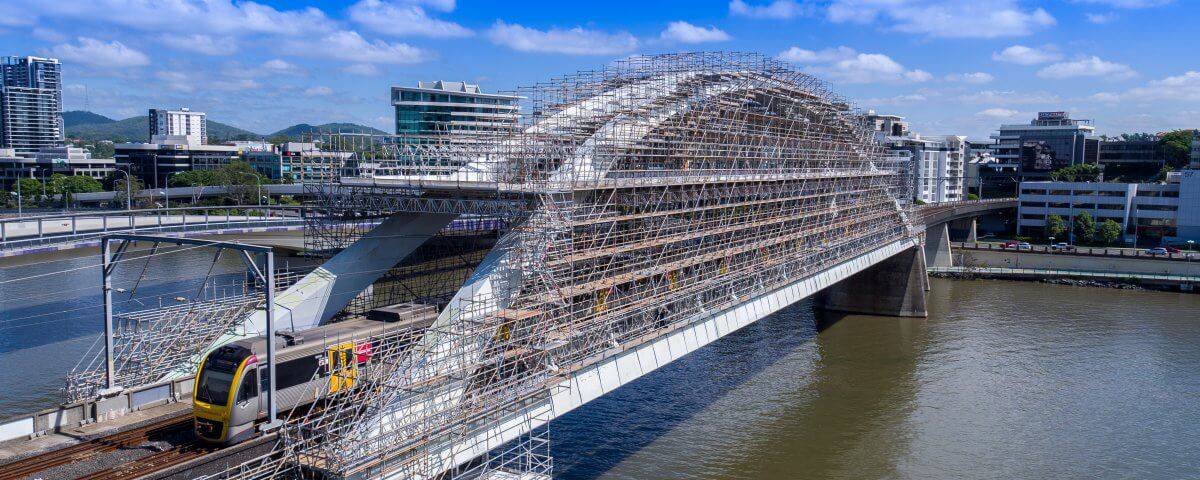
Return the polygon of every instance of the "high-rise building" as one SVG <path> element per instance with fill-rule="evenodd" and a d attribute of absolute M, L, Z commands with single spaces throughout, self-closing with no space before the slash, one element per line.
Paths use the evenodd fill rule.
<path fill-rule="evenodd" d="M 965 168 L 969 147 L 965 137 L 951 135 L 925 136 L 910 132 L 903 117 L 894 115 L 882 115 L 869 111 L 867 121 L 873 124 L 876 132 L 876 139 L 888 149 L 894 161 L 909 161 L 912 174 L 913 199 L 929 203 L 965 200 Z"/>
<path fill-rule="evenodd" d="M 61 104 L 61 67 L 57 59 L 28 56 L 23 57 L 11 56 L 0 58 L 0 127 L 0 148 L 12 148 L 19 156 L 33 157 L 41 148 L 60 146 L 64 140 L 64 131 Z"/>
<path fill-rule="evenodd" d="M 1049 178 L 1050 172 L 1064 167 L 1084 163 L 1096 163 L 1099 158 L 1099 139 L 1094 136 L 1095 129 L 1090 120 L 1071 119 L 1067 112 L 1039 112 L 1037 118 L 1027 124 L 1017 124 L 1001 125 L 997 134 L 991 136 L 996 142 L 993 146 L 993 157 L 1003 162 L 1020 162 L 1020 174 L 1022 179 L 1039 178 Z"/>
<path fill-rule="evenodd" d="M 154 109 L 149 109 L 149 142 L 154 143 L 169 143 L 164 141 L 165 137 L 174 137 L 170 143 L 182 143 L 188 145 L 203 145 L 207 143 L 206 116 L 204 112 L 194 112 L 185 107 L 178 110 Z"/>
<path fill-rule="evenodd" d="M 483 93 L 477 85 L 460 82 L 435 81 L 431 82 L 418 82 L 417 88 L 392 86 L 392 103 L 395 108 L 396 133 L 404 143 L 442 143 L 448 141 L 470 141 L 474 138 L 511 132 L 516 126 L 519 107 L 517 103 L 519 96 Z"/>

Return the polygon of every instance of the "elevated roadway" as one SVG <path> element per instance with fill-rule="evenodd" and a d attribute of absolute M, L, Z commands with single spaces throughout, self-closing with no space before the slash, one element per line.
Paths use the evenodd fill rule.
<path fill-rule="evenodd" d="M 189 207 L 66 213 L 0 219 L 0 258 L 98 245 L 100 236 L 111 233 L 148 233 L 186 236 L 225 235 L 288 231 L 302 231 L 304 224 L 304 208 L 295 206 L 260 205 L 240 205 L 242 206 Z"/>

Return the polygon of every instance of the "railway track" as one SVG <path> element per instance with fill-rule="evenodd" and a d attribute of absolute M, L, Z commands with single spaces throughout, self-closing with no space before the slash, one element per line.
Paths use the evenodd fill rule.
<path fill-rule="evenodd" d="M 139 427 L 34 456 L 8 463 L 0 466 L 0 480 L 20 479 L 53 468 L 87 459 L 99 454 L 140 445 L 153 438 L 164 436 L 186 430 L 191 427 L 191 416 L 187 415 L 168 418 Z M 156 453 L 152 457 L 179 449 L 178 448 Z M 125 476 L 112 478 L 129 478 Z"/>
<path fill-rule="evenodd" d="M 86 478 L 96 480 L 119 480 L 137 478 L 154 473 L 172 466 L 198 458 L 217 450 L 217 447 L 207 447 L 194 443 L 182 445 L 141 458 L 133 462 L 88 474 Z"/>

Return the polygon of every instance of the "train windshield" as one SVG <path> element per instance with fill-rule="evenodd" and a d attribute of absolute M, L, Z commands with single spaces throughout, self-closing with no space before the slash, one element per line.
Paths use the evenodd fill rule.
<path fill-rule="evenodd" d="M 231 361 L 218 351 L 206 360 L 195 388 L 196 399 L 202 402 L 214 405 L 224 406 L 228 404 L 230 392 L 237 366 L 240 362 Z"/>

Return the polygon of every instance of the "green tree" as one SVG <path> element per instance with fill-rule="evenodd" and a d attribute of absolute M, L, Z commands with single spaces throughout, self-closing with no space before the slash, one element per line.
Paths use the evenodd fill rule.
<path fill-rule="evenodd" d="M 13 192 L 19 192 L 23 203 L 27 206 L 44 201 L 45 198 L 44 193 L 48 195 L 52 193 L 42 181 L 31 178 L 21 178 L 13 188 Z"/>
<path fill-rule="evenodd" d="M 1080 243 L 1086 243 L 1092 241 L 1096 233 L 1096 222 L 1090 213 L 1086 212 L 1082 212 L 1074 217 L 1073 226 L 1073 231 L 1076 241 Z"/>
<path fill-rule="evenodd" d="M 1062 217 L 1058 215 L 1051 214 L 1046 219 L 1045 233 L 1047 237 L 1053 237 L 1057 239 L 1064 239 L 1067 228 L 1066 223 Z"/>
<path fill-rule="evenodd" d="M 222 180 L 218 175 L 216 171 L 206 170 L 192 170 L 175 174 L 171 176 L 168 183 L 170 187 L 193 187 L 222 185 Z"/>
<path fill-rule="evenodd" d="M 970 194 L 967 194 L 967 200 L 980 200 L 980 196 L 972 193 L 968 193 Z"/>
<path fill-rule="evenodd" d="M 109 183 L 108 190 L 115 193 L 114 199 L 110 202 L 110 208 L 118 208 L 122 209 L 126 207 L 127 203 L 126 193 L 128 192 L 134 197 L 133 207 L 138 208 L 149 207 L 153 200 L 143 199 L 140 203 L 137 199 L 140 192 L 144 189 L 144 185 L 138 177 L 129 177 L 129 188 L 126 187 L 126 177 L 119 173 L 115 173 L 105 180 Z M 114 175 L 119 178 L 113 179 Z"/>
<path fill-rule="evenodd" d="M 93 158 L 112 158 L 115 152 L 113 143 L 107 142 L 98 142 L 92 146 L 92 154 Z"/>
<path fill-rule="evenodd" d="M 1111 219 L 1107 219 L 1099 225 L 1098 233 L 1099 241 L 1106 245 L 1115 245 L 1120 242 L 1121 232 L 1120 224 Z"/>
<path fill-rule="evenodd" d="M 1061 168 L 1050 173 L 1050 177 L 1056 181 L 1079 182 L 1091 182 L 1098 181 L 1100 177 L 1101 171 L 1098 166 L 1091 164 L 1077 164 Z"/>
<path fill-rule="evenodd" d="M 1167 164 L 1175 168 L 1180 168 L 1188 164 L 1193 134 L 1193 130 L 1177 130 L 1165 134 L 1160 138 L 1159 143 L 1165 157 Z"/>

